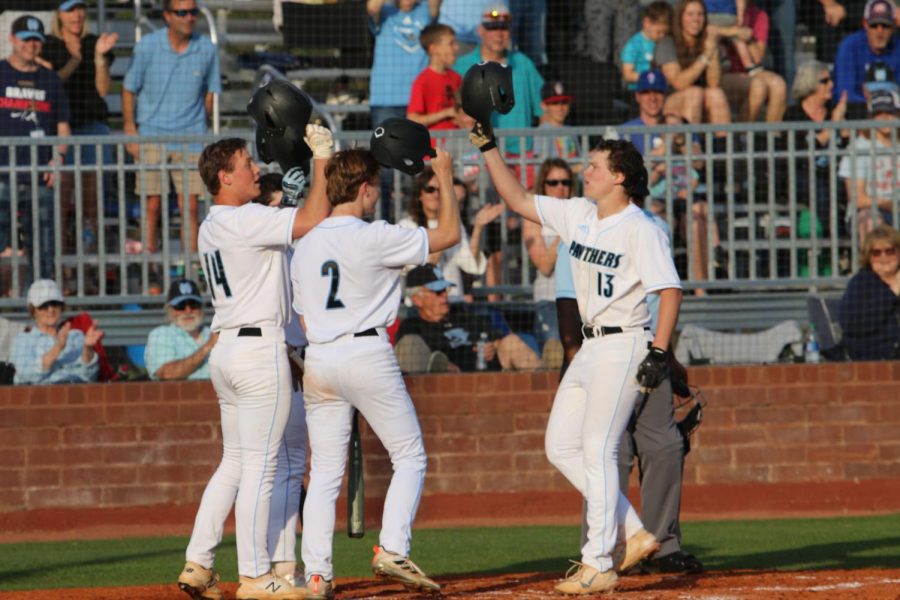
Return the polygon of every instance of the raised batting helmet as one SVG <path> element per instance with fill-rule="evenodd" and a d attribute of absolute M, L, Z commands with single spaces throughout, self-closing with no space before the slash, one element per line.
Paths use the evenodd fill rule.
<path fill-rule="evenodd" d="M 312 156 L 312 151 L 304 140 L 305 129 L 312 114 L 312 103 L 307 95 L 288 81 L 281 79 L 273 79 L 255 91 L 247 107 L 248 112 L 257 125 L 256 138 L 256 148 L 259 156 L 266 163 L 277 161 L 284 173 L 295 167 L 301 167 L 308 173 L 308 164 Z"/>
<path fill-rule="evenodd" d="M 399 170 L 409 175 L 416 175 L 424 169 L 424 156 L 435 157 L 436 153 L 432 147 L 428 129 L 423 125 L 404 118 L 389 118 L 382 122 L 373 132 L 370 142 L 370 149 L 376 161 L 384 167 Z"/>
<path fill-rule="evenodd" d="M 493 61 L 485 61 L 471 67 L 465 74 L 461 89 L 462 107 L 465 113 L 484 125 L 490 125 L 491 113 L 495 110 L 501 114 L 506 114 L 511 111 L 515 103 L 512 80 L 512 72 L 509 67 Z"/>

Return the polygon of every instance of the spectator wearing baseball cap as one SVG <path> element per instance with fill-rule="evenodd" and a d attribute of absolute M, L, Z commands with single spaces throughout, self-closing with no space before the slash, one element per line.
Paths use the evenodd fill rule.
<path fill-rule="evenodd" d="M 836 102 L 843 92 L 847 92 L 848 101 L 851 106 L 847 113 L 854 116 L 864 116 L 866 97 L 863 88 L 865 82 L 867 66 L 873 63 L 880 62 L 892 69 L 895 75 L 894 81 L 900 83 L 895 77 L 900 69 L 900 48 L 895 35 L 896 9 L 893 0 L 869 0 L 864 7 L 862 29 L 845 37 L 838 48 L 834 63 L 835 84 L 833 97 Z"/>
<path fill-rule="evenodd" d="M 540 106 L 541 98 L 541 91 L 544 81 L 531 59 L 521 52 L 511 49 L 511 30 L 513 17 L 507 4 L 501 1 L 488 3 L 482 14 L 481 23 L 477 29 L 481 41 L 472 51 L 459 57 L 453 67 L 463 78 L 469 68 L 483 61 L 493 61 L 508 65 L 512 71 L 513 90 L 515 105 L 509 113 L 502 115 L 495 112 L 492 118 L 493 128 L 530 128 L 542 114 Z M 525 138 L 525 147 L 521 148 L 519 136 L 506 139 L 506 149 L 512 156 L 532 151 L 533 142 L 532 138 Z"/>
<path fill-rule="evenodd" d="M 30 286 L 27 296 L 28 311 L 33 320 L 33 325 L 15 337 L 10 355 L 16 370 L 14 382 L 20 384 L 75 383 L 97 381 L 99 362 L 94 348 L 103 335 L 96 322 L 92 323 L 86 332 L 75 328 L 68 321 L 63 319 L 64 301 L 62 293 L 55 281 L 48 279 L 39 279 Z"/>
<path fill-rule="evenodd" d="M 554 80 L 545 83 L 541 90 L 541 108 L 543 112 L 540 123 L 539 128 L 563 129 L 567 127 L 565 122 L 568 116 L 573 98 L 562 81 Z M 536 154 L 543 159 L 552 158 L 574 159 L 580 156 L 580 147 L 575 136 L 559 133 L 551 137 L 539 137 L 537 150 Z"/>
<path fill-rule="evenodd" d="M 45 39 L 43 22 L 33 15 L 22 15 L 12 22 L 9 37 L 13 52 L 4 60 L 0 61 L 0 137 L 68 137 L 71 133 L 69 125 L 69 108 L 60 78 L 56 74 L 40 65 L 38 61 Z M 32 179 L 27 167 L 52 166 L 60 164 L 67 148 L 64 142 L 55 147 L 50 144 L 37 146 L 37 163 L 32 165 L 31 146 L 24 145 L 16 146 L 16 165 L 27 168 L 20 171 L 13 182 L 9 175 L 0 174 L 0 252 L 12 246 L 15 237 L 12 233 L 10 216 L 14 210 L 21 215 L 19 225 L 25 239 L 20 248 L 31 250 L 33 226 L 31 221 L 34 207 L 38 215 L 39 255 L 30 257 L 29 267 L 38 269 L 37 277 L 52 275 L 55 243 L 55 206 L 53 198 L 54 172 L 46 172 L 37 178 L 37 190 L 32 190 Z M 4 144 L 0 149 L 0 165 L 10 165 L 9 147 Z M 11 204 L 11 185 L 17 185 L 17 203 L 14 208 Z M 35 97 L 42 100 L 36 110 L 34 102 Z M 33 196 L 37 197 L 37 208 L 31 205 Z"/>
<path fill-rule="evenodd" d="M 867 234 L 875 227 L 882 224 L 894 225 L 892 214 L 896 183 L 895 175 L 900 169 L 900 159 L 894 151 L 892 140 L 900 123 L 900 95 L 896 90 L 879 89 L 870 92 L 868 102 L 868 118 L 880 121 L 884 125 L 875 129 L 872 138 L 862 135 L 855 137 L 847 153 L 840 162 L 838 173 L 846 182 L 848 196 L 855 199 L 856 212 L 848 214 L 848 222 L 857 224 L 859 240 L 864 240 Z"/>
<path fill-rule="evenodd" d="M 651 127 L 661 124 L 667 89 L 667 82 L 663 74 L 658 70 L 649 70 L 641 73 L 636 84 L 635 98 L 639 108 L 639 116 L 624 123 L 623 126 L 630 126 Z M 657 134 L 652 134 L 648 136 L 642 133 L 627 134 L 630 140 L 642 155 L 647 156 L 649 150 L 660 144 L 663 139 Z"/>
<path fill-rule="evenodd" d="M 167 324 L 154 328 L 149 335 L 145 351 L 145 363 L 149 376 L 155 380 L 200 380 L 209 379 L 208 356 L 216 342 L 218 334 L 212 334 L 208 326 L 203 325 L 203 307 L 204 301 L 196 282 L 186 279 L 180 279 L 172 282 L 167 297 L 166 310 Z"/>

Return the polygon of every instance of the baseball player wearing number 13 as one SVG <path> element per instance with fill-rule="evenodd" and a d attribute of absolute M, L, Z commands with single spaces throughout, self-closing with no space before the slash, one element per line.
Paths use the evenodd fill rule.
<path fill-rule="evenodd" d="M 299 238 L 327 216 L 329 209 L 324 187 L 324 159 L 314 160 L 315 178 L 304 208 L 280 209 L 251 203 L 259 194 L 259 169 L 247 151 L 244 139 L 228 138 L 205 147 L 199 162 L 200 173 L 215 202 L 199 229 L 199 247 L 215 313 L 211 328 L 220 336 L 209 357 L 211 379 L 219 400 L 223 446 L 222 460 L 204 492 L 186 554 L 187 564 L 179 579 L 180 588 L 194 598 L 222 599 L 213 568 L 215 546 L 221 541 L 223 523 L 233 503 L 235 508 L 239 585 L 237 599 L 273 600 L 298 600 L 306 596 L 303 589 L 270 572 L 271 566 L 267 543 L 271 498 L 277 458 L 291 407 L 291 378 L 284 329 L 290 318 L 289 270 L 286 253 L 293 239 Z M 331 148 L 331 137 L 307 128 L 307 139 L 314 150 L 320 143 Z"/>
<path fill-rule="evenodd" d="M 590 594 L 614 589 L 618 571 L 626 570 L 659 548 L 656 538 L 645 529 L 626 496 L 619 489 L 617 448 L 641 395 L 658 386 L 667 374 L 667 351 L 681 305 L 681 287 L 665 234 L 631 201 L 647 195 L 647 174 L 641 155 L 628 141 L 602 141 L 592 152 L 583 176 L 586 197 L 563 200 L 529 194 L 507 167 L 492 140 L 477 124 L 470 137 L 482 152 L 493 183 L 508 206 L 523 217 L 551 229 L 565 242 L 570 258 L 585 341 L 560 383 L 550 414 L 545 440 L 548 458 L 586 498 L 588 531 L 581 560 L 554 589 L 563 594 Z M 649 333 L 650 318 L 645 299 L 648 292 L 660 294 L 659 320 L 655 337 Z M 626 543 L 616 544 L 620 527 Z"/>
<path fill-rule="evenodd" d="M 309 343 L 305 358 L 304 396 L 311 454 L 310 477 L 303 517 L 302 556 L 306 570 L 308 598 L 321 599 L 333 597 L 332 543 L 335 520 L 335 507 L 347 461 L 354 407 L 361 413 L 385 447 L 393 464 L 393 474 L 385 499 L 382 527 L 372 566 L 373 571 L 418 591 L 436 592 L 441 589 L 409 559 L 412 526 L 423 487 L 426 468 L 426 456 L 419 422 L 385 329 L 395 320 L 401 297 L 400 276 L 405 265 L 425 263 L 429 253 L 452 247 L 459 241 L 459 210 L 453 190 L 451 156 L 439 148 L 433 165 L 441 194 L 437 229 L 410 229 L 380 221 L 366 224 L 362 217 L 371 214 L 379 198 L 379 166 L 371 152 L 357 148 L 337 152 L 326 167 L 328 197 L 333 207 L 332 215 L 299 241 L 291 267 L 295 307 L 303 321 Z M 420 159 L 424 151 L 409 149 L 415 159 Z"/>

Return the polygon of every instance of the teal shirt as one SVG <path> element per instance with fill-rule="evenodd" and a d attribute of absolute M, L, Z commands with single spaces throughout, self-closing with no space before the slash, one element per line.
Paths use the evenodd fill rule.
<path fill-rule="evenodd" d="M 151 331 L 145 351 L 145 362 L 148 373 L 153 380 L 157 380 L 157 371 L 166 363 L 186 358 L 196 352 L 209 340 L 210 330 L 208 326 L 202 326 L 200 341 L 196 340 L 188 333 L 176 325 L 169 324 L 158 327 Z M 210 380 L 208 356 L 196 370 L 187 377 L 188 380 Z"/>
<path fill-rule="evenodd" d="M 515 101 L 513 109 L 507 114 L 493 113 L 492 124 L 495 129 L 512 128 L 533 128 L 533 121 L 542 115 L 540 92 L 544 82 L 533 62 L 525 55 L 517 51 L 510 51 L 507 55 L 507 63 L 512 70 L 513 90 Z M 458 58 L 453 67 L 463 78 L 469 68 L 481 62 L 481 45 L 479 44 L 473 51 Z M 521 153 L 518 137 L 507 138 L 506 151 L 515 154 Z M 531 152 L 533 145 L 533 138 L 526 137 L 526 150 Z"/>
<path fill-rule="evenodd" d="M 627 41 L 621 52 L 621 64 L 633 64 L 636 72 L 639 74 L 651 69 L 653 59 L 655 51 L 655 42 L 650 40 L 644 36 L 642 32 L 638 32 Z M 626 88 L 633 91 L 637 89 L 637 82 L 629 82 Z"/>

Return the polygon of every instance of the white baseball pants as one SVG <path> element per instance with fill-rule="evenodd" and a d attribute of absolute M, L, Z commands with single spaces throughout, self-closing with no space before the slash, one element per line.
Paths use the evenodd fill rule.
<path fill-rule="evenodd" d="M 618 537 L 625 539 L 635 534 L 643 525 L 627 498 L 619 489 L 617 456 L 619 443 L 641 393 L 636 378 L 637 367 L 647 352 L 648 332 L 638 329 L 586 340 L 574 359 L 561 382 L 552 406 L 545 438 L 545 448 L 548 459 L 582 494 L 586 500 L 588 529 L 587 542 L 582 549 L 582 562 L 603 572 L 612 568 L 611 553 Z"/>
<path fill-rule="evenodd" d="M 307 576 L 318 574 L 329 580 L 333 578 L 332 543 L 335 524 L 335 505 L 346 468 L 353 410 L 358 409 L 385 447 L 391 459 L 394 472 L 385 498 L 380 544 L 389 551 L 405 556 L 409 554 L 412 527 L 423 487 L 427 461 L 421 431 L 415 409 L 406 389 L 395 355 L 385 333 L 379 329 L 379 337 L 360 337 L 346 336 L 328 344 L 310 344 L 306 352 L 304 384 L 304 396 L 311 453 L 311 470 L 303 518 L 302 554 Z"/>
<path fill-rule="evenodd" d="M 234 503 L 239 575 L 255 578 L 268 572 L 271 566 L 267 544 L 267 536 L 271 498 L 277 458 L 289 415 L 291 398 L 290 373 L 283 329 L 274 327 L 262 327 L 260 337 L 240 337 L 237 330 L 222 330 L 209 358 L 211 379 L 219 399 L 223 445 L 223 460 L 207 485 L 195 521 L 194 530 L 186 552 L 186 559 L 211 569 L 214 559 L 214 549 L 221 539 L 224 522 Z"/>

